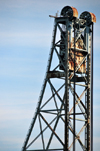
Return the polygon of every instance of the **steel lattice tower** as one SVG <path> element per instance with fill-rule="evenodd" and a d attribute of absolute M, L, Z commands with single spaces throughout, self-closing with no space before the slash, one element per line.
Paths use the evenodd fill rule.
<path fill-rule="evenodd" d="M 78 12 L 74 7 L 66 6 L 61 11 L 61 17 L 51 16 L 55 18 L 54 25 L 51 50 L 50 51 L 46 73 L 39 99 L 35 113 L 34 117 L 31 124 L 26 138 L 23 146 L 22 151 L 55 151 L 53 150 L 69 151 L 73 150 L 74 151 L 93 151 L 93 22 L 96 22 L 96 18 L 93 13 L 85 12 L 82 13 L 78 19 Z"/>

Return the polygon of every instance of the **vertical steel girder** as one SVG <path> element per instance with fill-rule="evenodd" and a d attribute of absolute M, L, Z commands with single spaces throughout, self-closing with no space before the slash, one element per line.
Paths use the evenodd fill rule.
<path fill-rule="evenodd" d="M 75 8 L 71 7 L 64 7 L 61 13 L 62 17 L 55 17 L 55 20 L 53 33 L 52 44 L 49 56 L 46 74 L 41 92 L 35 114 L 23 146 L 22 151 L 55 151 L 53 150 L 70 151 L 73 147 L 73 151 L 77 150 L 78 151 L 93 151 L 93 22 L 84 18 L 84 13 L 86 17 L 86 12 L 81 14 L 79 19 L 75 17 L 77 17 L 77 12 Z M 95 20 L 95 18 L 91 17 L 91 20 Z M 46 92 L 48 95 L 45 97 Z M 40 141 L 42 145 L 40 147 Z M 35 135 L 36 131 L 38 133 Z M 65 12 L 68 11 L 68 13 Z"/>

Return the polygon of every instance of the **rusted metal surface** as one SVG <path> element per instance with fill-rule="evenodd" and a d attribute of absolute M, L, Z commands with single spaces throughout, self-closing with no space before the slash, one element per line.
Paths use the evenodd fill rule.
<path fill-rule="evenodd" d="M 84 49 L 84 44 L 82 39 L 78 39 L 76 43 L 75 42 L 75 47 L 79 49 Z M 71 44 L 71 48 L 74 48 L 74 38 L 72 38 Z"/>
<path fill-rule="evenodd" d="M 76 8 L 72 7 L 71 7 L 73 11 L 73 17 L 78 17 L 78 12 Z"/>
<path fill-rule="evenodd" d="M 86 53 L 83 40 L 79 38 L 75 43 L 75 50 L 76 48 L 75 54 L 76 58 L 75 56 L 75 65 L 76 67 L 79 63 L 80 65 L 80 63 L 86 54 Z M 69 58 L 69 69 L 70 71 L 74 71 L 74 39 L 72 36 L 71 40 L 70 45 L 69 49 L 70 47 Z M 60 55 L 65 65 L 64 57 L 65 53 L 64 51 L 65 47 L 64 43 L 63 38 L 62 38 L 60 50 Z M 78 73 L 86 73 L 86 59 L 82 64 L 80 68 L 77 72 Z M 63 70 L 62 64 L 60 67 L 61 70 Z M 65 35 L 65 33 L 63 32 L 64 37 Z M 68 40 L 69 42 L 69 38 L 68 36 Z"/>
<path fill-rule="evenodd" d="M 80 65 L 80 63 L 84 57 L 84 53 L 77 51 L 75 52 L 76 58 L 75 66 L 77 66 L 79 63 Z M 74 71 L 74 60 L 73 62 L 74 51 L 72 50 L 70 51 L 69 62 L 69 69 L 72 71 Z M 80 72 L 85 73 L 86 73 L 86 60 L 85 60 L 78 71 L 76 71 L 82 73 Z"/>
<path fill-rule="evenodd" d="M 91 13 L 90 12 L 91 16 L 91 21 L 96 23 L 96 18 L 95 14 Z"/>

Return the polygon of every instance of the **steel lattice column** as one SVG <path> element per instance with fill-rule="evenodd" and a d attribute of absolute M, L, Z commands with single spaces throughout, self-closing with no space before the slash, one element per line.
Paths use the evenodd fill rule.
<path fill-rule="evenodd" d="M 93 22 L 97 22 L 94 14 L 87 12 L 83 12 L 78 19 L 78 11 L 73 7 L 67 6 L 62 9 L 60 17 L 52 16 L 55 18 L 51 49 L 50 52 L 47 67 L 46 74 L 40 95 L 35 114 L 33 119 L 23 146 L 22 151 L 55 151 L 53 150 L 70 151 L 73 147 L 73 151 L 77 150 L 78 151 L 93 151 L 93 135 Z M 84 131 L 85 137 L 83 134 Z"/>

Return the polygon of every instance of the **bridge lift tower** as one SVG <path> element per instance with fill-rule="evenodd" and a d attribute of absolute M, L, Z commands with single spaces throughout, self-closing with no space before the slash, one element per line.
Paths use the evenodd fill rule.
<path fill-rule="evenodd" d="M 65 6 L 61 11 L 60 17 L 54 16 L 54 27 L 52 40 L 52 44 L 49 56 L 46 73 L 44 81 L 35 113 L 23 146 L 22 151 L 59 151 L 57 150 L 66 151 L 93 151 L 93 23 L 96 22 L 96 18 L 94 14 L 86 11 L 81 14 L 78 19 L 78 12 L 76 8 L 68 6 Z"/>

